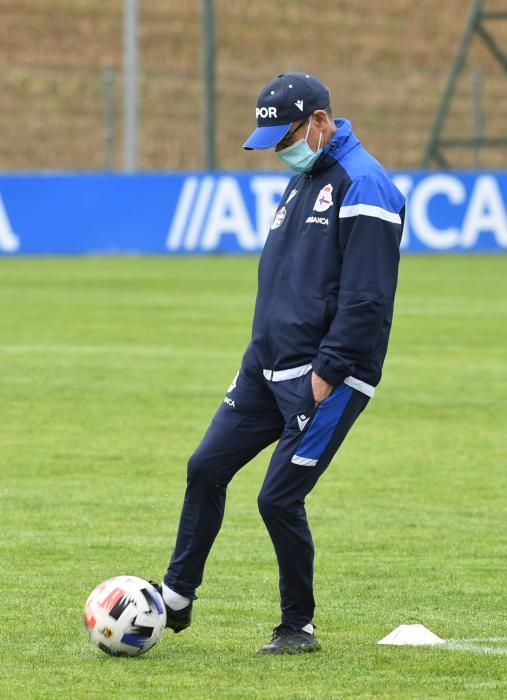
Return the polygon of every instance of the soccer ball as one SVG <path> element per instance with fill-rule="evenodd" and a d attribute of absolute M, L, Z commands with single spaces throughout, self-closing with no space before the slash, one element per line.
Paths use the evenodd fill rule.
<path fill-rule="evenodd" d="M 144 653 L 154 646 L 163 633 L 166 622 L 166 609 L 161 595 L 147 580 L 134 576 L 117 576 L 103 582 L 94 589 L 88 598 L 84 610 L 84 619 L 91 641 L 103 651 L 111 656 L 136 656 Z"/>

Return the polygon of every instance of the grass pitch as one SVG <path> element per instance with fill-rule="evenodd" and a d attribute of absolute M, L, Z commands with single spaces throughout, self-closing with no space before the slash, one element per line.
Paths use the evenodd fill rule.
<path fill-rule="evenodd" d="M 89 644 L 81 617 L 87 594 L 103 579 L 125 572 L 160 579 L 172 549 L 185 483 L 185 465 L 236 370 L 249 335 L 256 283 L 255 258 L 4 259 L 0 261 L 0 363 L 1 581 L 0 698 L 506 698 L 507 690 L 506 549 L 507 545 L 506 406 L 507 366 L 506 258 L 502 257 L 406 257 L 402 262 L 394 328 L 383 380 L 376 395 L 307 502 L 316 546 L 316 620 L 322 652 L 300 657 L 263 658 L 253 653 L 279 621 L 276 565 L 271 545 L 256 509 L 256 498 L 269 456 L 267 450 L 241 472 L 230 486 L 225 522 L 209 560 L 192 627 L 178 636 L 168 632 L 152 651 L 137 659 L 111 659 Z M 378 647 L 376 642 L 401 623 L 421 622 L 451 643 L 445 648 Z"/>

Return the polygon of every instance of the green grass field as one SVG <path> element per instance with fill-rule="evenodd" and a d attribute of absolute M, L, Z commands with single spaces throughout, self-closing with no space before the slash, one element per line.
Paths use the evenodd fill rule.
<path fill-rule="evenodd" d="M 231 483 L 224 525 L 209 560 L 192 627 L 178 636 L 168 632 L 150 653 L 135 659 L 111 659 L 90 644 L 82 620 L 82 608 L 90 590 L 105 578 L 126 572 L 160 580 L 171 551 L 184 489 L 186 463 L 234 374 L 249 336 L 256 282 L 256 258 L 5 259 L 0 261 L 0 361 L 1 581 L 0 698 L 507 698 L 507 464 L 507 257 L 437 257 L 404 258 L 402 265 L 394 328 L 383 380 L 375 397 L 307 502 L 316 546 L 316 620 L 322 652 L 300 657 L 263 658 L 253 653 L 279 621 L 276 567 L 272 547 L 257 512 L 256 499 L 269 456 L 265 451 Z M 376 642 L 401 623 L 421 622 L 450 643 L 444 648 L 379 647 Z"/>

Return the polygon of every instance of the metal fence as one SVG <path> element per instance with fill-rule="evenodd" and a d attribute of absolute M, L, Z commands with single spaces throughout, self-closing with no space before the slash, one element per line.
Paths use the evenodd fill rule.
<path fill-rule="evenodd" d="M 255 3 L 239 0 L 233 7 L 225 0 L 215 0 L 219 13 L 215 55 L 212 41 L 202 42 L 211 23 L 204 10 L 211 2 L 140 3 L 140 68 L 135 87 L 140 100 L 135 125 L 125 123 L 124 99 L 128 92 L 122 68 L 121 43 L 121 2 L 117 0 L 114 7 L 90 2 L 89 16 L 84 17 L 88 3 L 81 3 L 81 37 L 72 55 L 67 49 L 52 53 L 50 63 L 41 60 L 29 35 L 23 41 L 32 52 L 28 57 L 15 43 L 1 54 L 2 6 L 21 13 L 16 4 L 0 1 L 0 171 L 55 170 L 99 171 L 128 169 L 123 144 L 125 133 L 136 131 L 137 166 L 142 170 L 198 170 L 214 159 L 219 169 L 277 168 L 271 153 L 245 153 L 240 146 L 254 125 L 254 107 L 259 87 L 281 70 L 309 69 L 320 76 L 331 90 L 335 115 L 349 118 L 366 147 L 392 169 L 419 167 L 435 112 L 446 83 L 450 61 L 460 29 L 454 32 L 452 40 L 440 37 L 427 62 L 408 56 L 407 37 L 392 24 L 408 25 L 407 8 L 415 12 L 420 3 L 392 0 L 380 8 L 362 0 L 349 9 L 336 2 L 328 7 L 330 21 L 324 25 L 317 17 L 311 30 L 321 32 L 313 42 L 302 22 L 307 16 L 307 3 L 295 2 L 288 13 L 265 0 Z M 442 136 L 453 140 L 476 138 L 477 148 L 453 148 L 451 166 L 461 168 L 505 168 L 506 150 L 494 148 L 495 138 L 507 136 L 507 79 L 500 66 L 479 50 L 472 54 L 456 89 Z M 109 24 L 103 30 L 103 41 L 92 46 L 93 31 L 105 10 Z M 259 23 L 269 11 L 286 24 L 269 23 L 270 36 L 265 36 Z M 330 54 L 336 42 L 332 22 L 341 22 L 340 44 L 344 46 L 342 53 Z M 370 7 L 372 22 L 359 33 L 361 8 Z M 107 55 L 111 62 L 105 65 L 99 51 L 116 36 L 116 46 Z M 292 50 L 291 32 L 298 30 L 303 54 Z M 214 80 L 213 109 L 206 107 L 205 93 Z M 268 39 L 280 25 L 284 30 L 273 44 Z M 79 67 L 79 51 L 90 45 L 89 52 Z M 78 19 L 59 17 L 60 24 L 69 26 Z M 422 42 L 426 25 L 414 25 Z M 487 138 L 494 147 L 480 148 L 479 141 Z M 169 37 L 167 56 L 163 55 L 165 36 Z M 211 64 L 211 55 L 217 56 L 216 70 Z M 245 56 L 238 53 L 248 40 Z M 431 0 L 434 13 L 441 5 Z M 166 22 L 160 32 L 156 22 Z M 186 11 L 180 28 L 176 23 Z"/>
<path fill-rule="evenodd" d="M 19 67 L 0 69 L 0 171 L 49 170 L 123 170 L 123 81 L 121 69 L 110 67 L 92 70 Z M 356 131 L 367 147 L 391 168 L 411 168 L 419 165 L 441 86 L 447 75 L 421 72 L 400 83 L 400 77 L 388 71 L 373 71 L 369 74 L 349 73 L 345 82 L 330 71 L 322 71 L 322 77 L 330 87 L 334 98 L 336 115 L 351 118 Z M 162 70 L 141 71 L 139 79 L 139 168 L 143 170 L 198 169 L 204 167 L 207 146 L 203 141 L 203 104 L 201 76 L 197 73 L 170 74 Z M 233 71 L 219 73 L 217 83 L 216 157 L 220 169 L 278 168 L 270 153 L 243 153 L 241 144 L 254 125 L 253 111 L 260 78 L 252 71 L 248 76 Z M 451 109 L 445 133 L 457 139 L 507 133 L 507 100 L 504 93 L 506 78 L 473 65 L 463 77 L 461 89 Z M 505 168 L 505 149 L 455 149 L 453 165 L 463 168 Z M 362 92 L 353 91 L 353 83 L 359 79 L 366 88 Z M 428 95 L 423 85 L 435 85 L 433 95 Z"/>

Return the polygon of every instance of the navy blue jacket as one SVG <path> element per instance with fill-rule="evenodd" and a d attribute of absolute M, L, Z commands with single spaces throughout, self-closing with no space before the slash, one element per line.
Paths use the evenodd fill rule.
<path fill-rule="evenodd" d="M 311 363 L 315 372 L 332 385 L 337 385 L 350 375 L 374 387 L 380 380 L 392 321 L 404 212 L 404 198 L 381 165 L 365 150 L 353 132 L 349 120 L 337 119 L 337 132 L 326 146 L 309 174 L 299 174 L 292 178 L 281 200 L 260 259 L 258 275 L 258 290 L 253 325 L 252 344 L 262 367 L 269 370 L 284 370 Z"/>

